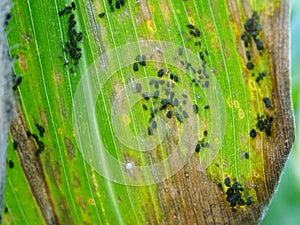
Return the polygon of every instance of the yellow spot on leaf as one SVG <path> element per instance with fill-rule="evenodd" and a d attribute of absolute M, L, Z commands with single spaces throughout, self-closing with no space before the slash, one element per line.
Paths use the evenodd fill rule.
<path fill-rule="evenodd" d="M 63 134 L 63 129 L 62 128 L 58 128 L 57 130 L 58 134 Z"/>
<path fill-rule="evenodd" d="M 249 85 L 252 91 L 253 89 L 255 91 L 256 90 L 256 86 L 253 80 L 252 79 L 249 83 Z"/>
<path fill-rule="evenodd" d="M 232 107 L 233 103 L 232 105 L 232 100 L 230 96 L 227 98 L 227 103 L 229 107 Z"/>
<path fill-rule="evenodd" d="M 182 12 L 178 9 L 176 9 L 176 13 L 179 14 Z"/>
<path fill-rule="evenodd" d="M 150 21 L 147 21 L 147 26 L 150 31 L 154 33 L 155 33 L 157 29 L 156 29 L 155 25 L 152 20 L 148 20 Z"/>
<path fill-rule="evenodd" d="M 240 101 L 234 100 L 234 107 L 238 109 L 240 107 L 239 102 Z"/>
<path fill-rule="evenodd" d="M 241 109 L 239 109 L 238 112 L 239 119 L 243 119 L 244 117 L 244 111 Z"/>
<path fill-rule="evenodd" d="M 95 200 L 91 198 L 88 200 L 88 201 L 90 205 L 95 205 Z"/>
<path fill-rule="evenodd" d="M 125 124 L 129 124 L 131 120 L 129 116 L 128 115 L 124 115 L 123 114 L 122 119 Z"/>
<path fill-rule="evenodd" d="M 189 23 L 195 25 L 195 21 L 194 21 L 193 17 L 188 17 L 188 19 Z"/>

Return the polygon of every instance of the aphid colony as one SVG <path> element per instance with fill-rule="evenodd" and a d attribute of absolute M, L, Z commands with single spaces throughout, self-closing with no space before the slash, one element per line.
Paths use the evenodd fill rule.
<path fill-rule="evenodd" d="M 189 114 L 185 108 L 187 103 L 187 96 L 184 92 L 179 95 L 174 90 L 176 85 L 180 82 L 180 78 L 177 74 L 173 73 L 168 69 L 161 68 L 156 71 L 155 74 L 157 78 L 155 79 L 151 79 L 148 84 L 152 89 L 154 91 L 148 92 L 142 92 L 142 87 L 140 83 L 137 83 L 135 87 L 137 93 L 141 95 L 144 101 L 142 105 L 143 110 L 149 112 L 149 117 L 148 121 L 147 134 L 149 135 L 153 135 L 155 130 L 158 127 L 156 118 L 157 114 L 164 115 L 167 120 L 174 118 L 180 123 L 184 123 L 185 120 L 189 118 Z M 135 73 L 139 70 L 139 66 L 146 66 L 146 57 L 143 55 L 136 55 L 135 61 L 132 65 L 132 69 Z M 195 152 L 199 152 L 201 148 L 207 148 L 210 146 L 206 141 L 205 143 L 204 138 L 198 142 L 195 148 Z M 198 115 L 199 109 L 197 104 L 193 104 L 191 109 L 189 110 Z M 208 132 L 204 130 L 204 136 L 207 136 Z M 208 109 L 210 107 L 205 105 L 204 109 Z"/>
<path fill-rule="evenodd" d="M 115 0 L 113 3 L 113 0 L 108 0 L 108 2 L 110 6 L 110 10 L 113 11 L 114 11 L 115 7 L 116 9 L 120 9 L 122 5 L 123 7 L 125 4 L 125 0 Z"/>
<path fill-rule="evenodd" d="M 74 66 L 77 66 L 82 55 L 81 50 L 81 49 L 78 45 L 78 43 L 82 41 L 83 37 L 82 36 L 82 32 L 78 32 L 75 28 L 77 22 L 75 20 L 75 16 L 72 12 L 76 9 L 75 3 L 73 2 L 72 1 L 71 6 L 66 6 L 63 10 L 59 11 L 58 15 L 61 16 L 65 15 L 69 15 L 68 24 L 69 22 L 68 29 L 68 36 L 69 40 L 64 43 L 63 51 L 67 53 L 70 57 L 72 59 L 66 59 L 64 65 L 66 66 L 69 64 L 70 60 L 72 61 Z M 73 67 L 71 70 L 74 71 Z"/>
<path fill-rule="evenodd" d="M 246 197 L 246 201 L 243 197 L 242 194 L 244 192 L 244 188 L 241 186 L 242 185 L 235 180 L 231 186 L 231 181 L 229 177 L 227 177 L 224 179 L 224 183 L 226 188 L 226 201 L 228 201 L 233 209 L 237 206 L 250 205 L 254 202 L 250 199 L 252 198 L 249 196 Z M 218 184 L 219 188 L 222 188 L 222 184 L 220 181 Z"/>
<path fill-rule="evenodd" d="M 39 138 L 36 134 L 32 133 L 29 131 L 27 131 L 27 134 L 28 138 L 32 137 L 34 139 L 37 146 L 38 147 L 36 151 L 35 150 L 35 155 L 38 156 L 44 151 L 45 147 L 45 145 Z M 43 126 L 42 126 L 37 123 L 35 125 L 37 129 L 39 132 L 39 136 L 42 137 L 43 137 L 45 130 Z M 15 146 L 16 144 L 16 146 L 15 150 L 18 147 L 18 143 L 15 144 L 15 141 L 14 144 Z"/>

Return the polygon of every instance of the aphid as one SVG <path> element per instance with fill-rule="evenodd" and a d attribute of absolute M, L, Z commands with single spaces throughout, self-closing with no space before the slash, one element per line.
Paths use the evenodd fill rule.
<path fill-rule="evenodd" d="M 76 6 L 74 2 L 71 2 L 72 9 L 75 10 L 76 10 Z"/>
<path fill-rule="evenodd" d="M 164 85 L 165 83 L 165 81 L 164 80 L 160 80 L 159 83 L 160 85 Z"/>
<path fill-rule="evenodd" d="M 226 177 L 224 181 L 224 184 L 228 187 L 230 187 L 230 178 L 228 177 Z"/>
<path fill-rule="evenodd" d="M 183 119 L 181 115 L 176 111 L 175 110 L 175 115 L 177 120 L 181 123 L 183 123 Z"/>
<path fill-rule="evenodd" d="M 193 111 L 194 109 L 195 114 L 198 114 L 198 107 L 195 103 L 193 106 Z"/>
<path fill-rule="evenodd" d="M 187 112 L 185 111 L 182 112 L 184 118 L 188 118 L 189 117 Z"/>
<path fill-rule="evenodd" d="M 121 5 L 124 6 L 125 2 L 125 0 L 120 0 Z"/>
<path fill-rule="evenodd" d="M 155 81 L 154 85 L 155 83 L 155 88 L 158 89 L 159 85 L 159 83 L 160 82 L 156 81 Z"/>
<path fill-rule="evenodd" d="M 146 66 L 146 62 L 143 60 L 138 62 L 140 63 L 139 64 L 143 66 Z"/>
<path fill-rule="evenodd" d="M 148 129 L 148 135 L 153 135 L 153 132 L 152 127 L 149 126 Z"/>
<path fill-rule="evenodd" d="M 66 11 L 64 8 L 63 10 L 59 11 L 58 14 L 60 16 L 64 15 Z"/>
<path fill-rule="evenodd" d="M 101 19 L 102 18 L 105 16 L 105 12 L 103 12 L 98 15 Z"/>
<path fill-rule="evenodd" d="M 263 101 L 266 107 L 270 109 L 271 107 L 272 109 L 272 104 L 271 100 L 267 97 L 265 97 L 264 96 Z"/>
<path fill-rule="evenodd" d="M 195 148 L 195 152 L 199 153 L 200 151 L 200 144 L 198 142 Z"/>
<path fill-rule="evenodd" d="M 209 105 L 205 105 L 204 108 L 205 110 L 210 108 L 210 106 Z"/>
<path fill-rule="evenodd" d="M 255 138 L 256 137 L 256 133 L 255 129 L 252 129 L 250 132 L 250 136 L 251 138 Z"/>
<path fill-rule="evenodd" d="M 259 39 L 255 39 L 256 46 L 258 50 L 263 50 L 264 49 L 263 42 Z"/>
<path fill-rule="evenodd" d="M 249 197 L 246 201 L 246 205 L 248 205 L 248 206 L 252 204 L 253 203 L 251 199 Z"/>
<path fill-rule="evenodd" d="M 22 76 L 18 75 L 16 75 L 14 74 L 12 79 L 13 81 L 13 90 L 16 90 L 19 85 L 21 84 L 22 80 Z"/>
<path fill-rule="evenodd" d="M 76 40 L 71 37 L 70 39 L 71 47 L 72 45 L 75 49 L 73 50 L 76 50 L 77 44 Z"/>
<path fill-rule="evenodd" d="M 209 54 L 207 50 L 205 50 L 205 53 L 208 57 Z"/>
<path fill-rule="evenodd" d="M 70 28 L 74 27 L 76 25 L 76 21 L 74 20 L 70 20 L 69 25 Z"/>
<path fill-rule="evenodd" d="M 249 153 L 247 152 L 245 152 L 244 155 L 246 159 L 249 159 Z"/>
<path fill-rule="evenodd" d="M 120 7 L 120 1 L 118 0 L 116 0 L 116 8 L 119 9 Z"/>
<path fill-rule="evenodd" d="M 113 11 L 114 11 L 114 7 L 113 4 L 110 4 L 110 10 Z"/>
<path fill-rule="evenodd" d="M 109 5 L 113 4 L 112 3 L 112 0 L 108 0 Z"/>
<path fill-rule="evenodd" d="M 246 65 L 247 69 L 251 70 L 255 67 L 254 66 L 253 62 L 249 61 L 249 63 L 248 61 Z"/>
<path fill-rule="evenodd" d="M 16 141 L 13 141 L 13 147 L 16 151 L 17 149 L 19 145 L 20 144 Z"/>
<path fill-rule="evenodd" d="M 159 92 L 160 91 L 156 90 L 153 95 L 153 98 L 157 99 L 159 96 Z"/>
<path fill-rule="evenodd" d="M 138 71 L 138 63 L 135 62 L 133 65 L 133 71 Z"/>
<path fill-rule="evenodd" d="M 173 76 L 174 82 L 178 82 L 179 80 L 178 76 L 176 75 Z"/>
<path fill-rule="evenodd" d="M 66 14 L 67 13 L 71 13 L 72 9 L 72 6 L 66 6 L 65 9 Z"/>
<path fill-rule="evenodd" d="M 139 92 L 142 90 L 142 87 L 140 83 L 137 83 L 136 86 L 136 91 Z"/>
<path fill-rule="evenodd" d="M 43 137 L 43 135 L 45 131 L 44 127 L 36 123 L 35 125 L 39 132 L 40 137 Z"/>
<path fill-rule="evenodd" d="M 10 160 L 9 159 L 8 164 L 10 168 L 14 168 L 14 164 L 12 160 Z"/>
<path fill-rule="evenodd" d="M 191 29 L 195 29 L 195 26 L 191 24 L 187 24 L 187 28 Z"/>
<path fill-rule="evenodd" d="M 149 100 L 150 97 L 145 93 L 142 94 L 142 95 L 145 100 Z"/>
<path fill-rule="evenodd" d="M 76 41 L 78 42 L 82 40 L 82 32 L 79 32 L 76 37 Z"/>
<path fill-rule="evenodd" d="M 171 118 L 172 116 L 172 112 L 173 111 L 169 110 L 166 115 L 168 117 L 166 118 Z"/>
<path fill-rule="evenodd" d="M 183 53 L 183 48 L 180 47 L 178 50 L 178 54 L 181 56 Z"/>
<path fill-rule="evenodd" d="M 199 29 L 197 28 L 196 27 L 195 32 L 196 37 L 199 37 L 200 35 L 201 34 Z"/>
<path fill-rule="evenodd" d="M 174 76 L 175 75 L 171 73 L 170 75 L 170 79 L 173 80 Z"/>
<path fill-rule="evenodd" d="M 157 124 L 155 120 L 153 120 L 152 123 L 152 128 L 155 129 L 157 128 Z"/>
<path fill-rule="evenodd" d="M 70 48 L 70 56 L 73 58 L 75 58 L 76 53 L 76 49 L 72 48 L 71 50 Z"/>
<path fill-rule="evenodd" d="M 250 62 L 251 58 L 251 52 L 252 51 L 248 50 L 246 52 L 247 61 L 248 59 Z"/>
<path fill-rule="evenodd" d="M 200 51 L 199 56 L 202 61 L 204 61 L 204 56 L 203 52 L 201 52 Z"/>
<path fill-rule="evenodd" d="M 208 131 L 206 130 L 205 129 L 203 133 L 205 137 L 206 136 L 208 135 Z"/>
<path fill-rule="evenodd" d="M 75 55 L 75 59 L 78 60 L 81 58 L 82 54 L 80 52 Z"/>
<path fill-rule="evenodd" d="M 145 110 L 149 109 L 148 108 L 146 104 L 142 104 L 143 109 Z"/>
<path fill-rule="evenodd" d="M 175 105 L 173 106 L 178 106 L 179 104 L 179 102 L 177 98 L 175 98 L 173 104 Z"/>
<path fill-rule="evenodd" d="M 164 74 L 164 70 L 162 69 L 160 69 L 157 74 L 158 77 L 162 77 Z"/>
<path fill-rule="evenodd" d="M 69 21 L 70 21 L 74 20 L 75 16 L 76 15 L 72 14 L 69 16 Z"/>

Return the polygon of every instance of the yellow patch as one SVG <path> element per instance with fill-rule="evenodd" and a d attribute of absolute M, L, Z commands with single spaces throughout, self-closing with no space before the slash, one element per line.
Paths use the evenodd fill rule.
<path fill-rule="evenodd" d="M 90 205 L 95 205 L 95 200 L 91 198 L 90 197 L 88 201 Z"/>
<path fill-rule="evenodd" d="M 58 128 L 57 130 L 58 134 L 63 134 L 63 129 L 62 128 Z"/>
<path fill-rule="evenodd" d="M 176 13 L 179 14 L 182 12 L 178 9 L 176 9 Z"/>
<path fill-rule="evenodd" d="M 188 19 L 189 23 L 195 25 L 195 21 L 194 21 L 193 17 L 188 17 Z"/>
<path fill-rule="evenodd" d="M 148 20 L 150 21 L 147 21 L 147 26 L 150 31 L 154 33 L 158 30 L 156 29 L 155 25 L 152 20 Z"/>
<path fill-rule="evenodd" d="M 243 119 L 244 117 L 244 111 L 241 109 L 239 109 L 238 112 L 239 119 Z"/>
<path fill-rule="evenodd" d="M 128 115 L 124 115 L 123 114 L 122 119 L 125 124 L 129 124 L 131 120 L 129 116 Z"/>
<path fill-rule="evenodd" d="M 238 109 L 239 109 L 240 105 L 239 106 L 239 101 L 235 100 L 234 101 L 234 107 Z"/>
<path fill-rule="evenodd" d="M 155 11 L 155 7 L 154 6 L 149 4 L 149 8 L 151 12 L 152 15 Z"/>
<path fill-rule="evenodd" d="M 250 89 L 252 90 L 256 90 L 256 86 L 253 80 L 252 79 L 249 83 Z"/>
<path fill-rule="evenodd" d="M 227 98 L 227 103 L 229 107 L 232 107 L 233 103 L 232 105 L 232 100 L 230 96 Z"/>

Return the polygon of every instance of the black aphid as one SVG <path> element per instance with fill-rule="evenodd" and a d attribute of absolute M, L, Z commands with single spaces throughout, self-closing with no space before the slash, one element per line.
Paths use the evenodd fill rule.
<path fill-rule="evenodd" d="M 183 48 L 180 47 L 178 50 L 178 54 L 181 56 L 183 53 Z"/>
<path fill-rule="evenodd" d="M 160 80 L 159 83 L 160 85 L 164 85 L 165 83 L 165 81 L 164 80 Z"/>
<path fill-rule="evenodd" d="M 69 16 L 69 21 L 70 21 L 74 20 L 75 16 L 76 15 L 72 14 Z"/>
<path fill-rule="evenodd" d="M 43 137 L 45 131 L 44 127 L 40 125 L 37 123 L 35 125 L 39 132 L 40 137 Z"/>
<path fill-rule="evenodd" d="M 76 50 L 77 44 L 76 40 L 75 39 L 74 40 L 72 36 L 70 39 L 71 46 L 75 48 L 73 49 Z"/>
<path fill-rule="evenodd" d="M 201 34 L 199 29 L 197 28 L 196 27 L 195 32 L 196 37 L 199 37 L 200 35 Z"/>
<path fill-rule="evenodd" d="M 170 79 L 173 80 L 174 76 L 175 75 L 171 73 L 170 75 Z"/>
<path fill-rule="evenodd" d="M 205 53 L 208 57 L 209 54 L 207 50 L 205 50 Z"/>
<path fill-rule="evenodd" d="M 120 7 L 120 1 L 118 0 L 116 0 L 116 8 L 119 9 Z"/>
<path fill-rule="evenodd" d="M 9 159 L 8 164 L 10 168 L 14 168 L 14 164 L 12 160 L 10 160 Z"/>
<path fill-rule="evenodd" d="M 157 124 L 155 120 L 153 120 L 152 123 L 152 128 L 155 129 L 157 128 Z"/>
<path fill-rule="evenodd" d="M 67 13 L 71 13 L 72 11 L 72 6 L 66 6 L 65 9 L 66 14 Z"/>
<path fill-rule="evenodd" d="M 259 39 L 255 39 L 256 46 L 258 50 L 263 50 L 264 49 L 263 42 Z"/>
<path fill-rule="evenodd" d="M 183 119 L 181 115 L 180 116 L 180 112 L 179 114 L 176 110 L 175 113 L 175 115 L 177 120 L 181 123 L 183 123 Z"/>
<path fill-rule="evenodd" d="M 77 60 L 79 60 L 81 58 L 82 54 L 80 52 L 76 54 L 74 58 Z"/>
<path fill-rule="evenodd" d="M 246 65 L 247 69 L 251 70 L 255 67 L 254 66 L 253 62 L 249 61 L 249 63 L 248 61 Z"/>
<path fill-rule="evenodd" d="M 75 2 L 71 2 L 72 9 L 75 10 L 76 10 L 76 7 Z"/>
<path fill-rule="evenodd" d="M 58 13 L 59 16 L 61 16 L 65 14 L 66 10 L 64 8 L 62 11 L 61 9 Z"/>
<path fill-rule="evenodd" d="M 98 15 L 101 19 L 102 18 L 105 16 L 105 12 L 103 12 Z"/>
<path fill-rule="evenodd" d="M 110 10 L 113 11 L 114 11 L 114 7 L 111 3 L 110 5 Z"/>
<path fill-rule="evenodd" d="M 8 208 L 6 207 L 5 206 L 4 213 L 8 213 Z"/>
<path fill-rule="evenodd" d="M 70 26 L 71 28 L 75 26 L 76 25 L 76 21 L 74 20 L 70 20 L 69 24 L 69 28 Z"/>
<path fill-rule="evenodd" d="M 108 0 L 109 5 L 112 5 L 112 0 Z"/>
<path fill-rule="evenodd" d="M 224 184 L 228 187 L 230 187 L 230 178 L 228 177 L 226 177 L 224 181 Z"/>
<path fill-rule="evenodd" d="M 249 50 L 247 50 L 246 53 L 247 60 L 250 61 L 251 59 L 251 51 Z"/>
<path fill-rule="evenodd" d="M 202 51 L 201 53 L 200 51 L 199 56 L 202 61 L 204 61 L 204 57 L 205 57 Z"/>
<path fill-rule="evenodd" d="M 176 75 L 173 76 L 174 82 L 178 82 L 179 80 L 178 76 Z"/>
<path fill-rule="evenodd" d="M 173 104 L 175 105 L 173 106 L 178 106 L 179 104 L 179 102 L 177 98 L 175 98 Z"/>
<path fill-rule="evenodd" d="M 125 2 L 125 0 L 120 0 L 121 5 L 124 6 Z"/>
<path fill-rule="evenodd" d="M 166 118 L 171 118 L 172 116 L 172 112 L 173 111 L 169 110 L 166 115 L 168 117 Z"/>
<path fill-rule="evenodd" d="M 148 129 L 148 135 L 153 135 L 153 132 L 152 127 L 149 126 Z"/>
<path fill-rule="evenodd" d="M 255 129 L 252 129 L 250 132 L 250 136 L 251 138 L 255 138 L 256 137 L 256 133 Z"/>
<path fill-rule="evenodd" d="M 195 148 L 195 152 L 199 153 L 200 151 L 200 145 L 201 144 L 197 143 Z"/>
<path fill-rule="evenodd" d="M 246 159 L 249 159 L 249 153 L 247 152 L 245 152 L 244 155 Z"/>
<path fill-rule="evenodd" d="M 185 111 L 183 111 L 182 114 L 184 118 L 188 118 L 189 117 L 187 112 Z"/>
<path fill-rule="evenodd" d="M 133 71 L 138 71 L 138 63 L 135 62 L 133 65 Z"/>
<path fill-rule="evenodd" d="M 203 133 L 205 137 L 206 136 L 208 135 L 208 131 L 206 130 L 205 129 Z"/>
<path fill-rule="evenodd" d="M 155 83 L 155 88 L 158 89 L 159 87 L 159 83 L 160 82 L 156 81 L 155 81 L 154 85 Z"/>
<path fill-rule="evenodd" d="M 145 100 L 149 100 L 150 97 L 145 93 L 142 94 L 142 95 Z"/>
<path fill-rule="evenodd" d="M 205 105 L 204 108 L 205 110 L 210 108 L 210 106 L 209 105 Z"/>
<path fill-rule="evenodd" d="M 187 24 L 187 28 L 191 29 L 195 29 L 195 26 L 191 24 Z"/>
<path fill-rule="evenodd" d="M 264 96 L 263 101 L 266 107 L 267 108 L 271 109 L 272 108 L 272 104 L 271 100 L 267 97 L 265 97 Z"/>
<path fill-rule="evenodd" d="M 72 48 L 71 50 L 70 48 L 70 56 L 73 58 L 75 58 L 76 54 L 76 49 Z"/>
<path fill-rule="evenodd" d="M 79 32 L 76 37 L 76 41 L 78 42 L 82 40 L 82 32 Z"/>
<path fill-rule="evenodd" d="M 142 104 L 143 109 L 145 110 L 149 109 L 148 108 L 146 104 Z"/>
<path fill-rule="evenodd" d="M 164 70 L 162 69 L 160 69 L 157 74 L 158 77 L 162 77 L 164 74 Z"/>
<path fill-rule="evenodd" d="M 140 61 L 139 60 L 139 64 L 143 66 L 146 66 L 146 61 L 144 60 Z"/>
<path fill-rule="evenodd" d="M 13 90 L 16 90 L 19 85 L 21 84 L 22 80 L 22 76 L 18 75 L 16 75 L 14 74 L 12 79 L 13 81 Z"/>
<path fill-rule="evenodd" d="M 137 83 L 136 86 L 136 91 L 139 92 L 142 90 L 142 87 L 140 83 Z"/>
<path fill-rule="evenodd" d="M 159 92 L 160 91 L 156 90 L 153 95 L 153 98 L 157 99 L 159 96 Z"/>
<path fill-rule="evenodd" d="M 195 103 L 193 106 L 193 111 L 194 109 L 195 114 L 198 114 L 198 107 Z"/>
<path fill-rule="evenodd" d="M 13 147 L 16 151 L 17 149 L 19 145 L 20 144 L 16 141 L 13 141 Z"/>

